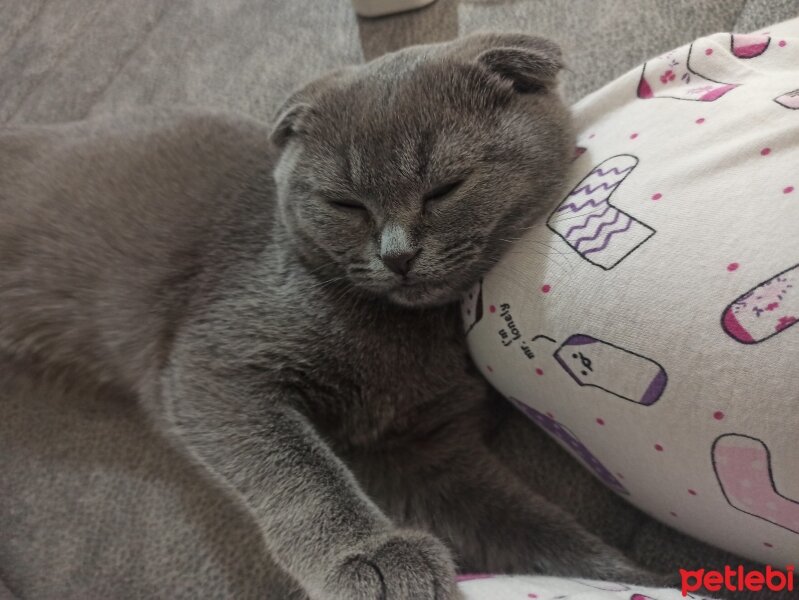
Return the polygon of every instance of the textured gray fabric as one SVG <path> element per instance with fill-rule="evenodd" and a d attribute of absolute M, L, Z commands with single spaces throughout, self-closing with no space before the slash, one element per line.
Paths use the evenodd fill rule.
<path fill-rule="evenodd" d="M 744 32 L 754 32 L 762 29 L 772 24 L 796 17 L 799 12 L 796 0 L 748 0 L 745 4 L 735 23 L 734 30 Z"/>
<path fill-rule="evenodd" d="M 744 0 L 675 0 L 668 2 L 656 0 L 574 0 L 566 3 L 555 0 L 522 1 L 505 3 L 475 0 L 461 4 L 460 34 L 484 27 L 504 29 L 515 28 L 552 37 L 563 46 L 566 63 L 572 71 L 564 77 L 564 92 L 569 101 L 575 101 L 649 58 L 711 32 L 731 30 L 744 4 Z"/>
<path fill-rule="evenodd" d="M 16 598 L 2 581 L 0 581 L 0 600 L 16 600 Z"/>
<path fill-rule="evenodd" d="M 246 514 L 151 430 L 131 399 L 114 390 L 92 391 L 40 381 L 5 361 L 0 377 L 0 402 L 4 421 L 0 434 L 0 575 L 10 589 L 23 598 L 41 599 L 130 598 L 256 598 L 270 567 L 259 536 Z"/>
<path fill-rule="evenodd" d="M 564 76 L 564 93 L 569 101 L 575 101 L 652 56 L 712 32 L 753 29 L 796 15 L 799 5 L 795 0 L 722 0 L 573 0 L 566 2 L 555 0 L 440 0 L 429 9 L 408 13 L 385 19 L 361 21 L 360 28 L 365 57 L 370 58 L 412 43 L 431 42 L 484 29 L 517 30 L 551 37 L 562 45 L 569 70 Z"/>
<path fill-rule="evenodd" d="M 421 11 L 375 20 L 356 20 L 347 0 L 105 0 L 5 0 L 0 3 L 0 122 L 65 121 L 129 106 L 178 103 L 211 106 L 269 119 L 290 89 L 328 69 L 374 57 L 407 44 L 441 40 L 483 29 L 512 29 L 552 36 L 564 46 L 571 71 L 565 75 L 565 95 L 572 101 L 653 55 L 713 31 L 754 29 L 799 14 L 799 0 L 527 0 L 441 0 Z M 0 359 L 0 578 L 0 599 L 13 592 L 21 598 L 256 597 L 269 566 L 248 516 L 151 431 L 131 401 L 116 390 L 93 392 L 75 387 L 65 391 L 63 382 L 44 382 Z M 649 566 L 670 569 L 697 564 L 707 566 L 735 560 L 654 522 L 609 493 L 541 433 L 541 461 L 531 461 L 530 479 L 554 500 L 574 510 L 581 520 Z"/>
<path fill-rule="evenodd" d="M 334 67 L 363 61 L 355 17 L 347 1 L 332 2 L 249 0 L 149 0 L 96 2 L 92 0 L 4 0 L 0 10 L 0 121 L 48 122 L 79 119 L 93 113 L 108 112 L 124 106 L 182 103 L 224 108 L 271 119 L 273 111 L 291 88 Z"/>

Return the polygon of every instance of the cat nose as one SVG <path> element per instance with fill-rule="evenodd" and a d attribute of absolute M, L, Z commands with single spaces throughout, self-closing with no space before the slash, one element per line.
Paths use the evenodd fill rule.
<path fill-rule="evenodd" d="M 419 254 L 420 249 L 414 250 L 406 250 L 398 252 L 381 255 L 381 259 L 388 269 L 402 276 L 406 275 L 410 272 L 413 259 Z"/>
<path fill-rule="evenodd" d="M 379 257 L 389 270 L 404 277 L 410 272 L 413 259 L 419 254 L 420 250 L 414 242 L 407 228 L 398 222 L 388 222 L 381 232 L 379 243 Z"/>

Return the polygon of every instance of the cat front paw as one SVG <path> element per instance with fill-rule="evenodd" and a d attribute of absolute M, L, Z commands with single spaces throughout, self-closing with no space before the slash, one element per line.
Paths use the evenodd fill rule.
<path fill-rule="evenodd" d="M 425 533 L 401 530 L 369 539 L 357 549 L 343 559 L 338 567 L 327 580 L 328 593 L 324 600 L 458 600 L 462 599 L 455 582 L 455 569 L 449 551 L 439 540 Z"/>

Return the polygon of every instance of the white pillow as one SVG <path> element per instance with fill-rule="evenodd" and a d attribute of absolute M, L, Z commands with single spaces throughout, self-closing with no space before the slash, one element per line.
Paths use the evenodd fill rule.
<path fill-rule="evenodd" d="M 541 576 L 468 575 L 459 577 L 459 588 L 465 600 L 556 600 L 560 599 L 577 600 L 684 600 L 681 593 L 678 589 L 654 588 L 645 588 L 612 582 Z M 707 597 L 694 594 L 689 595 L 690 600 L 702 600 Z M 686 591 L 695 589 L 692 585 Z"/>
<path fill-rule="evenodd" d="M 578 457 L 608 485 L 654 517 L 693 536 L 751 559 L 782 566 L 799 562 L 799 326 L 799 240 L 799 18 L 751 35 L 714 34 L 654 59 L 584 99 L 574 107 L 579 140 L 568 189 L 548 218 L 528 231 L 462 303 L 471 353 L 487 378 Z"/>

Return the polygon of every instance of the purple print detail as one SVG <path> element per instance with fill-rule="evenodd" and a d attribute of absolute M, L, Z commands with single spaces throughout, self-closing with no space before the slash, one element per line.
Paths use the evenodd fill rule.
<path fill-rule="evenodd" d="M 571 431 L 554 419 L 526 405 L 513 397 L 509 397 L 510 401 L 526 415 L 584 463 L 599 479 L 612 489 L 624 495 L 629 495 L 628 491 L 621 483 L 588 449 Z"/>
<path fill-rule="evenodd" d="M 585 250 L 584 255 L 599 252 L 607 248 L 612 240 L 613 236 L 627 231 L 632 227 L 633 221 L 629 216 L 619 211 L 613 221 L 601 225 L 594 236 L 582 238 L 577 242 L 577 248 L 582 241 L 594 241 L 599 237 L 605 227 L 613 226 L 620 218 L 624 224 L 611 231 L 607 232 L 600 246 L 591 248 Z"/>
<path fill-rule="evenodd" d="M 581 334 L 576 334 L 569 337 L 566 343 L 572 346 L 592 344 L 597 343 L 598 340 L 590 336 Z"/>
<path fill-rule="evenodd" d="M 581 256 L 589 262 L 606 270 L 614 267 L 655 233 L 653 229 L 615 207 L 610 201 L 611 196 L 638 164 L 638 158 L 624 154 L 609 158 L 589 172 L 568 195 L 549 217 L 547 225 Z"/>
<path fill-rule="evenodd" d="M 656 403 L 664 392 L 668 382 L 668 377 L 663 367 L 654 361 L 641 355 L 584 334 L 576 334 L 569 337 L 555 352 L 554 357 L 561 366 L 580 386 L 595 387 L 626 400 L 647 406 Z"/>
<path fill-rule="evenodd" d="M 653 379 L 649 387 L 642 397 L 640 403 L 647 406 L 652 404 L 657 401 L 662 394 L 667 384 L 667 377 L 665 372 L 661 369 Z"/>
<path fill-rule="evenodd" d="M 605 216 L 613 207 L 608 204 L 602 212 L 598 214 L 594 214 L 588 217 L 583 224 L 574 226 L 566 232 L 565 237 L 570 238 L 574 232 L 587 228 L 590 224 L 593 219 L 599 219 Z"/>

